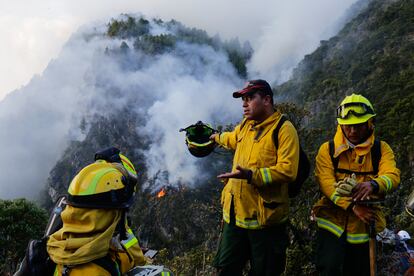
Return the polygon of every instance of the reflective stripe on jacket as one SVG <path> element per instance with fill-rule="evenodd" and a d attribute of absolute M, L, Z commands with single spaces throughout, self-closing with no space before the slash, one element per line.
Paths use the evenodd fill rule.
<path fill-rule="evenodd" d="M 315 205 L 313 210 L 318 224 L 318 227 L 329 231 L 339 237 L 340 237 L 346 229 L 347 235 L 347 241 L 354 244 L 367 242 L 369 240 L 368 233 L 368 227 L 355 215 L 351 209 L 352 197 L 342 197 L 335 193 L 335 189 L 334 184 L 343 179 L 350 176 L 349 174 L 334 172 L 334 168 L 329 151 L 329 142 L 325 142 L 320 148 L 316 158 L 315 174 L 321 191 L 324 195 Z M 335 149 L 334 158 L 339 157 L 338 168 L 356 172 L 358 183 L 375 180 L 379 186 L 378 197 L 383 197 L 388 193 L 396 189 L 400 181 L 400 170 L 396 168 L 396 164 L 393 152 L 389 145 L 385 142 L 381 140 L 381 157 L 378 169 L 378 175 L 370 174 L 358 174 L 358 172 L 373 172 L 370 150 L 374 142 L 374 133 L 363 143 L 352 148 L 348 144 L 339 125 L 334 139 Z M 378 233 L 385 228 L 385 220 L 384 215 L 380 207 L 372 207 L 375 209 L 376 229 Z"/>
<path fill-rule="evenodd" d="M 273 131 L 281 117 L 280 112 L 276 112 L 264 121 L 258 124 L 252 120 L 244 120 L 231 132 L 225 132 L 216 137 L 216 142 L 229 149 L 235 150 L 232 172 L 239 165 L 252 171 L 252 179 L 250 184 L 245 180 L 231 178 L 225 186 L 222 192 L 223 218 L 226 222 L 230 223 L 230 209 L 232 199 L 234 203 L 235 221 L 237 226 L 249 229 L 258 229 L 265 226 L 284 222 L 287 218 L 289 206 L 288 189 L 288 184 L 296 178 L 298 168 L 299 152 L 299 139 L 295 128 L 289 121 L 285 122 L 278 133 L 279 146 L 277 151 L 273 140 Z"/>

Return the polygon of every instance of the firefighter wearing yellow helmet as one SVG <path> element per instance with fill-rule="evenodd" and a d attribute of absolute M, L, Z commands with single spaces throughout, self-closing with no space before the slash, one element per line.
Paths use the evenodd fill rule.
<path fill-rule="evenodd" d="M 374 119 L 376 115 L 373 106 L 367 98 L 358 94 L 353 94 L 345 97 L 336 110 L 337 130 L 333 140 L 324 143 L 320 148 L 316 158 L 315 175 L 323 196 L 314 206 L 313 211 L 318 226 L 317 269 L 324 275 L 369 275 L 369 250 L 368 245 L 369 237 L 367 225 L 371 220 L 375 220 L 376 231 L 380 233 L 385 227 L 385 219 L 381 208 L 376 205 L 366 204 L 374 199 L 381 199 L 396 189 L 400 181 L 400 172 L 397 167 L 393 151 L 386 142 L 375 139 L 374 126 Z"/>
<path fill-rule="evenodd" d="M 73 179 L 68 188 L 67 206 L 61 214 L 63 224 L 62 228 L 51 235 L 47 243 L 47 251 L 53 262 L 57 264 L 54 275 L 122 275 L 137 265 L 145 265 L 146 261 L 136 238 L 127 224 L 126 217 L 126 210 L 132 204 L 137 177 L 135 169 L 131 162 L 115 148 L 110 148 L 95 154 L 96 161 L 82 169 Z"/>

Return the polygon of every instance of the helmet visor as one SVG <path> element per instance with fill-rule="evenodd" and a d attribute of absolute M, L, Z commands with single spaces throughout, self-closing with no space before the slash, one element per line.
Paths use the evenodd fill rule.
<path fill-rule="evenodd" d="M 348 103 L 338 107 L 336 111 L 337 113 L 337 118 L 343 119 L 347 119 L 350 115 L 353 115 L 357 117 L 361 117 L 365 115 L 370 114 L 375 115 L 375 113 L 373 109 L 369 106 L 363 103 Z"/>

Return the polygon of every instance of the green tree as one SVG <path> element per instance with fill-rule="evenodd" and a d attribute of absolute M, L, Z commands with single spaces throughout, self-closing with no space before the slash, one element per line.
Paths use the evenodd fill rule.
<path fill-rule="evenodd" d="M 36 204 L 25 199 L 18 199 L 14 200 L 0 200 L 0 274 L 3 275 L 13 272 L 24 254 L 25 250 L 30 239 L 36 239 L 41 237 L 46 225 L 48 216 L 45 210 L 37 206 Z"/>

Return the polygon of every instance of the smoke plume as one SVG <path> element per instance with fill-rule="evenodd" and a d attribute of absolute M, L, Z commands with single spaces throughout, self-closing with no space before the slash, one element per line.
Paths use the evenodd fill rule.
<path fill-rule="evenodd" d="M 231 97 L 231 92 L 243 84 L 224 52 L 215 50 L 212 46 L 178 42 L 174 51 L 154 56 L 133 50 L 133 40 L 110 39 L 102 34 L 106 31 L 104 25 L 85 28 L 71 38 L 63 50 L 59 58 L 51 62 L 42 77 L 34 78 L 29 85 L 10 95 L 0 104 L 0 126 L 3 130 L 0 135 L 0 143 L 4 145 L 0 161 L 0 165 L 3 169 L 3 177 L 0 183 L 0 198 L 24 197 L 33 198 L 43 186 L 50 170 L 66 148 L 69 141 L 77 140 L 82 141 L 84 137 L 79 129 L 81 119 L 86 115 L 114 113 L 132 102 L 136 103 L 131 111 L 146 119 L 144 125 L 136 126 L 137 130 L 151 137 L 152 144 L 146 154 L 150 177 L 160 172 L 169 172 L 168 184 L 182 180 L 190 183 L 197 171 L 193 157 L 189 155 L 184 144 L 184 136 L 178 133 L 179 129 L 200 120 L 213 123 L 236 122 L 240 116 L 240 107 Z M 119 55 L 110 53 L 119 51 L 122 42 L 127 43 L 131 49 L 128 53 Z M 153 30 L 159 34 L 172 32 L 152 23 Z M 130 61 L 126 65 L 125 58 Z"/>

